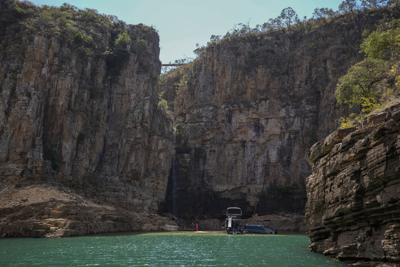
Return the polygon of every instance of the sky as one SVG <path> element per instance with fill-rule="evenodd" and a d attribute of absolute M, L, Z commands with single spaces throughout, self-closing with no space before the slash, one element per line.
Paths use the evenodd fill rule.
<path fill-rule="evenodd" d="M 177 59 L 189 57 L 195 57 L 192 51 L 196 48 L 196 44 L 205 45 L 209 39 L 211 35 L 223 35 L 239 23 L 249 24 L 253 27 L 258 24 L 262 24 L 269 19 L 277 17 L 282 9 L 290 6 L 295 9 L 301 18 L 305 16 L 310 17 L 316 7 L 324 7 L 337 8 L 341 0 L 31 0 L 34 4 L 43 5 L 59 6 L 66 2 L 80 8 L 90 8 L 95 9 L 104 14 L 115 15 L 120 19 L 130 24 L 142 23 L 156 28 L 160 36 L 160 58 L 163 63 L 173 62 Z"/>

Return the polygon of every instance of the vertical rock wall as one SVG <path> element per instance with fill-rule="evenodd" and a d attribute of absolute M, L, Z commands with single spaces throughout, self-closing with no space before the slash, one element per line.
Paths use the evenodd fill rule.
<path fill-rule="evenodd" d="M 400 226 L 399 222 L 400 214 L 400 170 L 399 166 L 400 156 L 400 105 L 398 104 L 380 113 L 374 114 L 368 117 L 361 127 L 344 130 L 338 130 L 334 132 L 324 140 L 314 145 L 311 150 L 310 159 L 313 164 L 313 172 L 307 179 L 307 190 L 308 198 L 306 210 L 306 217 L 310 233 L 312 250 L 361 266 L 400 266 Z"/>
<path fill-rule="evenodd" d="M 311 171 L 306 159 L 306 154 L 311 145 L 334 129 L 341 111 L 335 108 L 334 90 L 338 79 L 354 63 L 360 59 L 359 47 L 363 31 L 373 28 L 386 14 L 372 12 L 367 14 L 361 14 L 341 17 L 312 29 L 300 29 L 286 33 L 278 32 L 267 34 L 250 34 L 245 37 L 235 37 L 207 47 L 206 51 L 190 65 L 167 74 L 163 78 L 164 95 L 169 102 L 174 115 L 176 134 L 176 164 L 167 201 L 167 207 L 181 217 L 219 217 L 227 206 L 236 205 L 242 207 L 246 214 L 303 213 L 305 201 L 305 178 Z"/>
<path fill-rule="evenodd" d="M 14 188 L 43 184 L 53 186 L 60 190 L 66 190 L 97 202 L 125 209 L 129 212 L 155 213 L 165 194 L 173 147 L 173 136 L 171 123 L 158 107 L 158 77 L 160 72 L 159 51 L 159 37 L 153 29 L 142 25 L 126 25 L 112 17 L 101 16 L 89 10 L 79 11 L 71 7 L 57 8 L 39 8 L 5 0 L 0 12 L 0 192 L 8 192 Z"/>

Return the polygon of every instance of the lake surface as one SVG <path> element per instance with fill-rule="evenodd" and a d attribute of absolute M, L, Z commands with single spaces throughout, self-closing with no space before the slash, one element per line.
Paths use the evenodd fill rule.
<path fill-rule="evenodd" d="M 159 233 L 157 234 L 118 235 L 78 237 L 55 239 L 0 239 L 0 266 L 260 266 L 283 267 L 288 266 L 303 267 L 345 266 L 308 250 L 309 239 L 305 236 L 297 235 L 227 235 L 220 233 Z"/>

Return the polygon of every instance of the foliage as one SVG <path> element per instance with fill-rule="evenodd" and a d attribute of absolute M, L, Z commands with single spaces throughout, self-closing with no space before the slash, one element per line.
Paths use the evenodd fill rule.
<path fill-rule="evenodd" d="M 295 24 L 299 23 L 300 21 L 298 16 L 296 12 L 293 8 L 289 7 L 287 8 L 286 8 L 281 11 L 281 15 L 278 18 L 281 22 L 286 28 L 289 28 Z"/>
<path fill-rule="evenodd" d="M 339 12 L 342 13 L 352 13 L 357 9 L 358 5 L 357 0 L 344 0 L 339 6 Z"/>
<path fill-rule="evenodd" d="M 169 106 L 168 107 L 168 102 L 164 97 L 164 92 L 162 92 L 159 94 L 159 98 L 158 107 L 161 108 L 164 112 L 168 112 Z"/>
<path fill-rule="evenodd" d="M 374 9 L 382 7 L 388 5 L 389 0 L 361 0 L 361 7 L 365 9 Z"/>
<path fill-rule="evenodd" d="M 339 104 L 344 104 L 353 107 L 361 107 L 377 101 L 378 95 L 375 85 L 386 77 L 387 65 L 384 61 L 375 59 L 367 59 L 351 67 L 347 74 L 340 78 L 336 91 L 336 98 Z"/>
<path fill-rule="evenodd" d="M 6 0 L 14 3 L 14 9 L 16 16 L 20 18 L 18 25 L 22 26 L 26 31 L 33 32 L 40 32 L 41 35 L 46 35 L 60 40 L 74 49 L 84 52 L 84 54 L 93 54 L 97 48 L 100 53 L 108 49 L 105 45 L 108 45 L 102 38 L 105 32 L 121 32 L 126 28 L 125 24 L 120 21 L 115 17 L 98 14 L 97 10 L 91 9 L 87 9 L 81 10 L 69 4 L 64 4 L 58 8 L 44 5 L 39 8 L 27 1 Z"/>
<path fill-rule="evenodd" d="M 193 60 L 193 58 L 187 57 L 179 59 L 178 59 L 174 61 L 174 64 L 188 64 L 192 62 Z"/>
<path fill-rule="evenodd" d="M 124 32 L 119 33 L 115 41 L 115 46 L 118 48 L 125 48 L 131 43 L 131 39 L 129 33 L 126 31 L 122 31 Z"/>
<path fill-rule="evenodd" d="M 361 97 L 361 110 L 363 114 L 368 114 L 375 110 L 379 109 L 382 105 L 379 101 L 380 100 L 379 97 L 375 96 L 377 97 Z"/>
<path fill-rule="evenodd" d="M 34 12 L 35 8 L 35 6 L 29 1 L 19 1 L 15 2 L 15 9 L 17 13 L 24 15 L 30 15 Z"/>
<path fill-rule="evenodd" d="M 360 121 L 368 114 L 380 108 L 398 96 L 400 87 L 400 70 L 398 61 L 400 57 L 400 21 L 396 20 L 392 20 L 379 26 L 377 30 L 369 34 L 363 41 L 360 48 L 367 58 L 352 66 L 344 76 L 340 78 L 336 88 L 336 97 L 338 104 L 346 106 L 353 111 L 357 111 L 359 114 L 350 114 L 348 118 L 343 118 L 340 122 L 340 127 L 346 128 L 356 121 Z M 371 4 L 379 4 L 382 2 L 375 2 Z"/>
<path fill-rule="evenodd" d="M 335 17 L 336 13 L 333 9 L 327 8 L 315 8 L 313 14 L 313 19 L 318 19 L 316 20 L 330 18 Z"/>
<path fill-rule="evenodd" d="M 340 118 L 339 123 L 339 128 L 341 129 L 345 129 L 352 128 L 356 125 L 354 125 L 354 121 L 351 119 L 347 117 L 342 117 L 344 118 Z"/>
<path fill-rule="evenodd" d="M 196 49 L 193 51 L 195 55 L 196 54 L 198 56 L 199 56 L 207 49 L 206 46 L 201 46 L 198 44 L 196 44 Z"/>
<path fill-rule="evenodd" d="M 210 42 L 218 42 L 221 38 L 221 36 L 217 35 L 211 35 L 210 40 Z"/>
<path fill-rule="evenodd" d="M 393 28 L 395 29 L 390 29 L 382 32 L 378 31 L 371 33 L 362 43 L 361 47 L 364 53 L 370 58 L 386 60 L 394 59 L 398 59 L 400 55 L 400 28 Z"/>
<path fill-rule="evenodd" d="M 276 18 L 271 19 L 267 22 L 263 24 L 261 28 L 262 28 L 263 31 L 275 30 L 288 29 L 295 25 L 296 24 L 300 23 L 300 20 L 296 12 L 293 8 L 289 7 L 287 7 L 281 11 L 281 15 Z"/>
<path fill-rule="evenodd" d="M 328 8 L 316 8 L 311 19 L 307 19 L 307 17 L 300 19 L 295 10 L 290 7 L 283 9 L 278 17 L 270 19 L 261 25 L 257 25 L 253 28 L 248 24 L 240 23 L 236 25 L 231 31 L 227 32 L 224 36 L 212 35 L 208 44 L 208 46 L 213 46 L 217 44 L 237 38 L 247 37 L 253 35 L 277 31 L 290 31 L 297 30 L 308 31 L 320 26 L 322 23 L 326 23 L 329 19 L 346 14 L 352 14 L 362 10 L 376 9 L 381 8 L 392 7 L 396 5 L 400 5 L 400 0 L 343 0 L 338 7 L 338 11 Z M 208 48 L 206 46 L 202 46 L 196 45 L 194 53 L 199 56 Z"/>
<path fill-rule="evenodd" d="M 76 29 L 72 31 L 74 39 L 75 42 L 79 44 L 89 45 L 93 42 L 93 38 L 89 35 L 84 32 L 77 29 Z"/>

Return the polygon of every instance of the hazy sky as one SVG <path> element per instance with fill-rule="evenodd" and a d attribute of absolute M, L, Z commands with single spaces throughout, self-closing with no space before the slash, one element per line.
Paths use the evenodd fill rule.
<path fill-rule="evenodd" d="M 129 24 L 135 24 L 142 23 L 154 26 L 160 34 L 161 60 L 164 63 L 185 57 L 193 57 L 193 51 L 197 42 L 201 45 L 206 44 L 212 34 L 223 35 L 238 23 L 248 23 L 252 26 L 261 24 L 271 18 L 277 17 L 282 9 L 289 6 L 293 7 L 298 13 L 300 17 L 306 16 L 310 17 L 315 7 L 327 7 L 336 8 L 342 0 L 30 0 L 36 4 L 45 4 L 58 6 L 65 2 L 69 3 L 80 8 L 91 8 L 96 9 L 101 13 L 115 15 Z"/>

